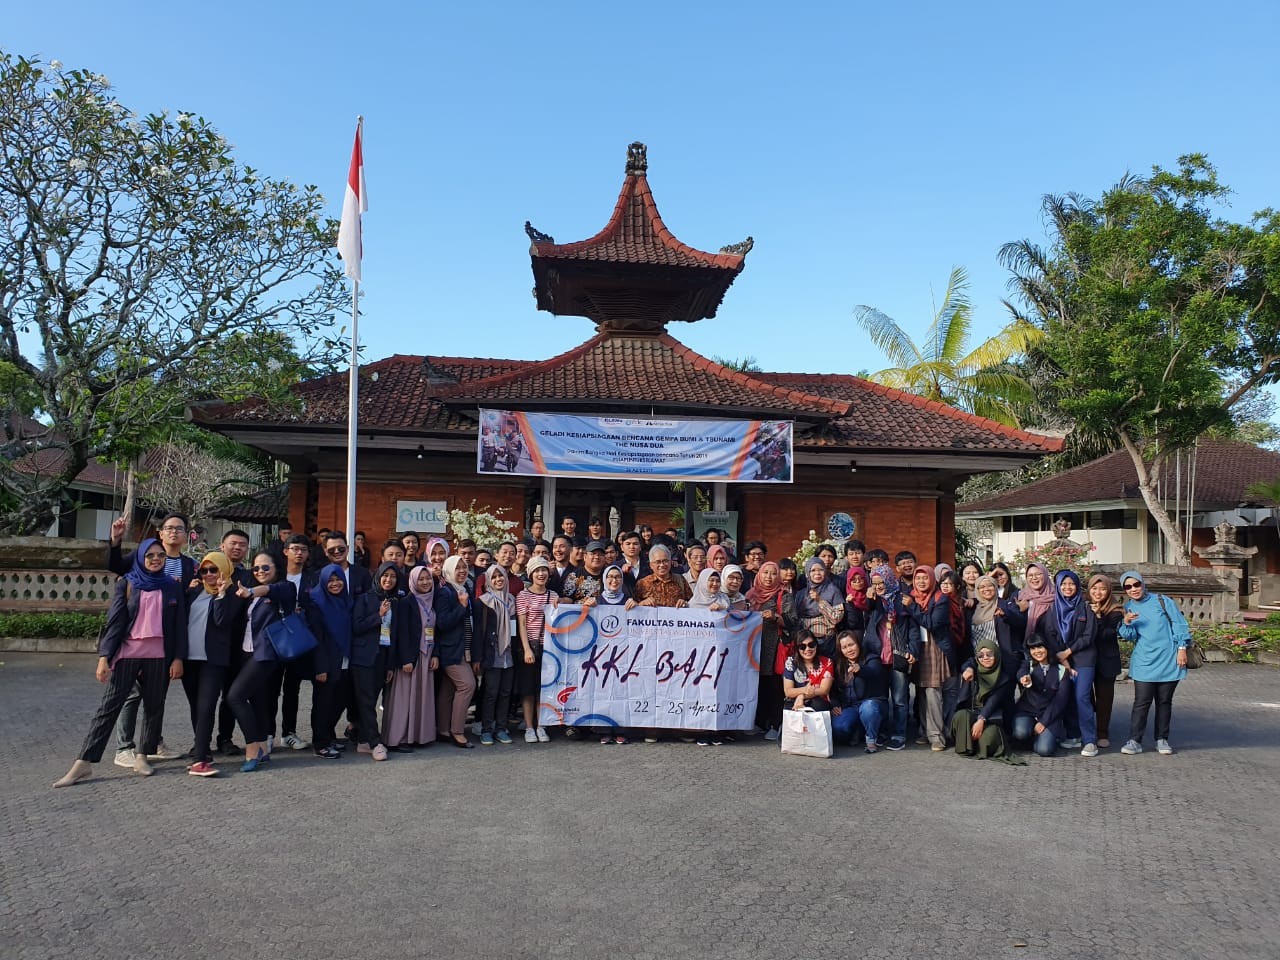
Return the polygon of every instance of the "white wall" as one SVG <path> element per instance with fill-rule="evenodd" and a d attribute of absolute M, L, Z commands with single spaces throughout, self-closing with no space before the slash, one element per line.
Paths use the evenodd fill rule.
<path fill-rule="evenodd" d="M 1090 528 L 1072 531 L 1070 538 L 1078 543 L 1091 542 L 1098 548 L 1090 554 L 1090 563 L 1127 564 L 1145 562 L 1147 558 L 1147 539 L 1145 533 L 1145 512 L 1140 512 L 1139 523 L 1143 529 Z M 1017 550 L 1046 544 L 1054 539 L 1053 533 L 1046 531 L 1034 532 L 997 532 L 993 534 L 992 550 L 995 558 L 1010 561 Z"/>

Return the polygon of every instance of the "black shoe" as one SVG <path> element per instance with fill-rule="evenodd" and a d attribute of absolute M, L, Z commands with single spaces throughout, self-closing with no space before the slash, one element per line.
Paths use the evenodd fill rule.
<path fill-rule="evenodd" d="M 347 750 L 349 746 L 348 740 L 335 740 L 329 745 L 335 750 L 341 753 Z"/>
<path fill-rule="evenodd" d="M 218 752 L 225 756 L 240 756 L 243 751 L 232 740 L 227 740 L 219 743 L 217 747 Z"/>
<path fill-rule="evenodd" d="M 331 746 L 313 751 L 316 757 L 329 760 L 334 760 L 341 757 L 341 753 Z"/>
<path fill-rule="evenodd" d="M 468 740 L 459 741 L 450 737 L 450 742 L 452 742 L 455 747 L 462 749 L 475 749 L 475 744 Z"/>
<path fill-rule="evenodd" d="M 408 744 L 399 744 L 399 745 L 387 747 L 388 751 L 398 753 L 405 754 L 414 752 L 414 747 Z"/>

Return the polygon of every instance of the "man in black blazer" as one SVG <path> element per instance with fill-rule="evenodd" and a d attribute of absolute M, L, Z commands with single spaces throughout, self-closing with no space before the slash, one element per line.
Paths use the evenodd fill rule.
<path fill-rule="evenodd" d="M 341 531 L 330 531 L 324 543 L 324 547 L 327 563 L 335 563 L 342 567 L 349 591 L 353 598 L 373 589 L 372 573 L 366 567 L 351 564 L 349 560 L 349 549 L 345 534 Z"/>

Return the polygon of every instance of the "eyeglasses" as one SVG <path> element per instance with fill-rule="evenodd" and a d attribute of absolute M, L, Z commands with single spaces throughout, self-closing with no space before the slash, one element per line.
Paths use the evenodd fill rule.
<path fill-rule="evenodd" d="M 988 649 L 986 650 L 981 650 L 977 652 L 976 657 L 982 659 L 995 659 L 995 652 Z"/>
<path fill-rule="evenodd" d="M 201 576 L 210 576 L 217 575 L 221 572 L 215 568 L 201 568 L 199 572 Z"/>
<path fill-rule="evenodd" d="M 186 528 L 184 526 L 164 525 L 160 529 L 165 532 L 179 532 L 177 533 L 185 532 Z"/>
<path fill-rule="evenodd" d="M 760 559 L 764 557 L 764 553 L 757 551 L 751 551 L 746 554 L 747 558 Z"/>
<path fill-rule="evenodd" d="M 166 559 L 166 554 L 162 553 L 147 553 L 143 556 L 145 560 L 162 560 Z"/>
<path fill-rule="evenodd" d="M 252 566 L 251 570 L 255 573 L 264 572 L 271 572 L 275 569 L 273 565 L 267 564 L 269 565 L 258 565 Z"/>

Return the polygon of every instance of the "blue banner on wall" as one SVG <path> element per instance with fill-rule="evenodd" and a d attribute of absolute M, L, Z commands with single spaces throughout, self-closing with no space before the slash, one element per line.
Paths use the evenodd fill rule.
<path fill-rule="evenodd" d="M 793 479 L 793 425 L 792 421 L 646 419 L 534 413 L 481 408 L 477 458 L 478 473 L 721 482 L 790 483 Z"/>

